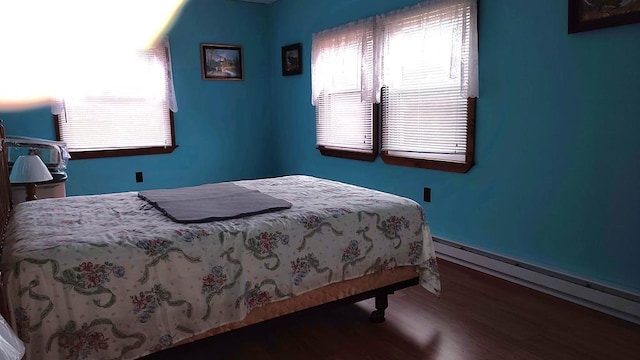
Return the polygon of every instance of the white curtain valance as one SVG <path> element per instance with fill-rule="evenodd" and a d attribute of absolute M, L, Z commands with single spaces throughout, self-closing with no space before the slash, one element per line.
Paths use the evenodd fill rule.
<path fill-rule="evenodd" d="M 373 82 L 373 54 L 374 18 L 369 18 L 313 34 L 312 53 L 312 104 L 316 106 L 319 97 L 323 91 L 331 92 L 359 89 L 371 89 Z M 362 101 L 371 100 L 372 94 L 362 90 Z"/>
<path fill-rule="evenodd" d="M 171 56 L 170 45 L 168 40 L 165 36 L 162 41 L 161 46 L 159 49 L 164 52 L 164 68 L 167 74 L 166 95 L 166 100 L 167 100 L 169 109 L 174 113 L 178 112 L 178 107 L 175 92 L 173 77 L 172 63 Z"/>
<path fill-rule="evenodd" d="M 164 38 L 153 48 L 129 54 L 121 54 L 111 57 L 105 55 L 97 58 L 95 63 L 74 69 L 68 74 L 62 74 L 60 82 L 65 85 L 59 89 L 56 99 L 52 102 L 51 111 L 54 115 L 60 115 L 64 109 L 64 99 L 79 99 L 90 96 L 105 96 L 141 98 L 147 98 L 166 101 L 169 109 L 174 112 L 178 111 L 173 82 L 173 76 L 169 43 L 168 39 Z"/>
<path fill-rule="evenodd" d="M 477 33 L 476 0 L 432 0 L 417 5 L 382 15 L 377 16 L 376 23 L 375 60 L 381 70 L 374 73 L 374 81 L 377 90 L 376 101 L 380 102 L 380 87 L 400 83 L 412 75 L 421 75 L 413 78 L 424 80 L 419 84 L 423 86 L 425 78 L 427 83 L 440 83 L 454 80 L 459 84 L 460 98 L 478 97 L 477 50 Z M 407 56 L 407 49 L 411 49 L 411 55 Z M 439 79 L 440 75 L 446 78 Z"/>

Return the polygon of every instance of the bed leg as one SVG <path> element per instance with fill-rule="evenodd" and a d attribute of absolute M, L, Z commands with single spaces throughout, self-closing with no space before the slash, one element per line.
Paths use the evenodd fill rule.
<path fill-rule="evenodd" d="M 384 293 L 386 294 L 375 295 L 375 305 L 376 309 L 369 315 L 369 320 L 374 323 L 381 323 L 385 321 L 385 310 L 388 306 L 388 294 Z"/>

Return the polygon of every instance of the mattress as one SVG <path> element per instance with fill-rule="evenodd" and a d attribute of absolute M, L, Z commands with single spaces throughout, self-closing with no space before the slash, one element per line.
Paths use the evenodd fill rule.
<path fill-rule="evenodd" d="M 9 222 L 0 267 L 10 319 L 27 348 L 25 359 L 106 358 L 132 359 L 231 327 L 261 320 L 260 309 L 282 301 L 300 302 L 305 307 L 304 295 L 331 285 L 404 267 L 418 275 L 423 288 L 438 294 L 440 285 L 430 233 L 421 207 L 413 200 L 365 188 L 307 176 L 288 176 L 275 178 L 232 182 L 290 202 L 290 209 L 237 219 L 195 224 L 177 224 L 132 192 L 41 200 L 17 205 Z"/>

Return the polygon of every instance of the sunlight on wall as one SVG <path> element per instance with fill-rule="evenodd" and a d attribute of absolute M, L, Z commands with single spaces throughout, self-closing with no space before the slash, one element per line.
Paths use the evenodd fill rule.
<path fill-rule="evenodd" d="M 19 110 L 45 104 L 71 87 L 77 88 L 73 79 L 86 81 L 117 68 L 117 64 L 125 54 L 130 54 L 132 50 L 150 47 L 168 30 L 187 0 L 109 0 L 97 1 L 75 0 L 21 0 L 21 1 L 0 1 L 0 47 L 2 51 L 0 58 L 0 110 Z"/>

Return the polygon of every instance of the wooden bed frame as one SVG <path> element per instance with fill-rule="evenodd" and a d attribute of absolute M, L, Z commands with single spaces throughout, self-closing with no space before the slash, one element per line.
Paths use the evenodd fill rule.
<path fill-rule="evenodd" d="M 1 259 L 2 249 L 4 242 L 6 228 L 12 207 L 12 195 L 8 172 L 8 157 L 4 146 L 5 132 L 1 120 L 0 121 L 0 176 L 0 230 L 0 257 Z"/>
<path fill-rule="evenodd" d="M 375 309 L 369 317 L 372 322 L 377 323 L 385 322 L 385 310 L 388 306 L 388 296 L 398 290 L 420 284 L 415 267 L 407 266 L 368 275 L 363 277 L 329 285 L 298 296 L 273 303 L 267 304 L 252 311 L 243 320 L 212 329 L 209 331 L 175 343 L 172 347 L 198 340 L 221 333 L 303 310 L 342 303 L 352 303 L 375 297 Z M 5 132 L 0 122 L 0 185 L 0 260 L 2 255 L 2 248 L 5 238 L 5 232 L 12 208 L 11 187 L 9 180 L 7 151 L 4 145 Z M 0 278 L 0 288 L 2 292 L 0 299 L 0 310 L 7 321 L 11 323 L 12 318 L 4 305 L 5 294 Z"/>

